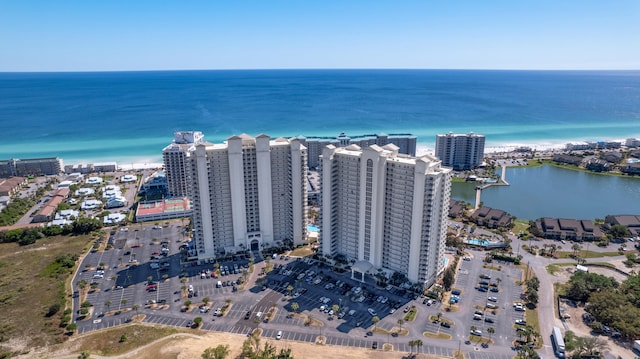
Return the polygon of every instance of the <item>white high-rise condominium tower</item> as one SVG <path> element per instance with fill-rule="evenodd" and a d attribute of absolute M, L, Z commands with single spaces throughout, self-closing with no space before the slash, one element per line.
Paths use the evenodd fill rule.
<path fill-rule="evenodd" d="M 202 132 L 194 131 L 180 131 L 174 133 L 174 139 L 172 143 L 163 149 L 163 159 L 165 172 L 165 176 L 167 180 L 168 194 L 173 197 L 184 197 L 188 196 L 188 184 L 187 173 L 188 159 L 195 150 L 196 145 L 204 142 L 204 136 Z"/>
<path fill-rule="evenodd" d="M 306 240 L 307 192 L 307 167 L 306 148 L 296 139 L 278 138 L 272 141 L 268 135 L 249 136 L 245 134 L 231 137 L 223 144 L 204 143 L 197 146 L 190 160 L 190 194 L 193 210 L 193 239 L 199 260 L 212 258 L 221 253 L 232 253 L 248 249 L 256 250 L 281 244 L 296 245 L 303 244 Z"/>
<path fill-rule="evenodd" d="M 446 134 L 440 134 L 436 136 L 436 143 L 435 154 L 437 158 L 441 160 L 443 166 L 451 167 L 455 170 L 467 170 L 475 168 L 482 164 L 484 157 L 485 136 L 472 133 L 466 134 L 457 134 L 450 133 Z"/>
<path fill-rule="evenodd" d="M 354 145 L 340 148 L 330 145 L 324 148 L 320 167 L 322 188 L 321 199 L 321 235 L 320 254 L 333 258 L 342 257 L 346 260 L 384 270 L 388 275 L 397 272 L 405 275 L 413 283 L 431 285 L 444 267 L 444 250 L 451 181 L 451 169 L 441 167 L 441 162 L 431 156 L 414 157 L 398 153 L 398 146 L 390 144 L 383 147 L 375 145 L 364 148 Z"/>

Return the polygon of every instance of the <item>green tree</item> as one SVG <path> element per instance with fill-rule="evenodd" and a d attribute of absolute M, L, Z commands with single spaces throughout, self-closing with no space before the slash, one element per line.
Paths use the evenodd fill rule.
<path fill-rule="evenodd" d="M 415 346 L 418 348 L 422 347 L 423 345 L 423 341 L 419 339 L 418 339 L 414 341 Z"/>
<path fill-rule="evenodd" d="M 534 276 L 534 277 L 531 278 L 525 281 L 525 283 L 528 288 L 532 288 L 536 291 L 540 290 L 539 289 L 540 282 L 538 278 Z"/>
<path fill-rule="evenodd" d="M 580 244 L 576 243 L 574 243 L 571 248 L 572 248 L 574 257 L 575 256 L 577 256 L 579 251 L 583 248 L 582 247 Z"/>
<path fill-rule="evenodd" d="M 629 230 L 626 226 L 618 224 L 614 224 L 608 232 L 607 235 L 611 237 L 609 238 L 616 239 L 620 239 L 625 238 L 630 236 L 631 234 Z"/>
<path fill-rule="evenodd" d="M 335 314 L 337 314 L 340 308 L 341 307 L 337 304 L 333 304 L 335 305 L 332 305 L 332 309 Z"/>
<path fill-rule="evenodd" d="M 538 354 L 537 353 L 534 349 L 527 346 L 521 346 L 519 350 L 517 358 L 522 359 L 534 359 L 538 358 Z"/>
<path fill-rule="evenodd" d="M 495 332 L 495 329 L 492 327 L 488 327 L 487 330 L 488 334 L 489 332 L 490 338 L 489 338 L 490 340 L 492 336 Z"/>
<path fill-rule="evenodd" d="M 214 348 L 208 348 L 204 351 L 202 355 L 202 359 L 224 359 L 230 354 L 229 345 L 221 345 L 223 344 L 219 345 Z"/>
<path fill-rule="evenodd" d="M 195 318 L 194 319 L 194 324 L 197 326 L 195 327 L 199 327 L 203 320 L 203 318 L 201 317 L 197 317 Z"/>
<path fill-rule="evenodd" d="M 410 347 L 410 353 L 413 353 L 413 347 L 417 345 L 416 340 L 410 340 L 408 343 L 408 344 Z"/>
<path fill-rule="evenodd" d="M 78 359 L 89 359 L 90 357 L 90 353 L 86 351 L 82 351 L 78 357 Z"/>
<path fill-rule="evenodd" d="M 532 305 L 537 305 L 539 298 L 538 292 L 532 288 L 527 288 L 526 292 L 525 293 L 525 297 L 526 301 Z"/>
<path fill-rule="evenodd" d="M 570 299 L 581 302 L 587 302 L 592 293 L 605 291 L 617 288 L 619 285 L 615 279 L 598 274 L 579 271 L 573 274 L 568 283 L 566 294 Z"/>
<path fill-rule="evenodd" d="M 87 281 L 83 279 L 82 279 L 76 283 L 77 287 L 81 290 L 84 290 L 87 286 Z"/>
<path fill-rule="evenodd" d="M 66 330 L 70 332 L 74 332 L 77 328 L 77 324 L 75 323 L 71 323 L 66 326 Z"/>
<path fill-rule="evenodd" d="M 443 277 L 443 285 L 446 291 L 450 290 L 455 281 L 455 271 L 454 266 L 449 266 L 445 271 Z"/>

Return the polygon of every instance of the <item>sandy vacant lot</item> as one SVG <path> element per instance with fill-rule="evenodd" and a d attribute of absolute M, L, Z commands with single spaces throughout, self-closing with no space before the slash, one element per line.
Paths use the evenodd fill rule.
<path fill-rule="evenodd" d="M 242 344 L 246 338 L 243 334 L 215 333 L 206 333 L 201 336 L 186 334 L 176 334 L 168 338 L 162 339 L 133 351 L 118 356 L 104 357 L 92 354 L 91 358 L 99 359 L 103 358 L 122 359 L 126 358 L 149 359 L 185 359 L 200 358 L 205 349 L 222 344 L 228 344 L 232 353 L 227 358 L 236 358 L 240 355 Z M 400 359 L 408 353 L 377 351 L 366 349 L 323 345 L 286 341 L 268 340 L 278 349 L 282 348 L 291 348 L 294 358 L 313 359 L 339 358 L 344 359 Z M 53 359 L 76 359 L 81 349 L 74 345 L 73 341 L 68 343 L 67 348 L 63 351 L 47 355 L 33 353 L 39 358 L 45 357 Z M 421 354 L 415 358 L 429 359 L 446 358 Z M 265 338 L 260 343 L 263 345 Z M 28 358 L 28 355 L 21 358 Z"/>

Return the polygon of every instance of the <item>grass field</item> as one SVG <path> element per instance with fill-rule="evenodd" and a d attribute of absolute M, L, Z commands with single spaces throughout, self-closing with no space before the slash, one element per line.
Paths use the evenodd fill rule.
<path fill-rule="evenodd" d="M 176 328 L 159 326 L 133 325 L 128 325 L 102 331 L 93 335 L 85 336 L 77 340 L 77 345 L 84 351 L 94 354 L 108 356 L 118 355 L 123 354 L 159 339 L 178 333 L 186 333 L 197 334 L 202 333 L 198 330 L 180 330 Z"/>
<path fill-rule="evenodd" d="M 307 246 L 302 246 L 295 249 L 291 251 L 290 255 L 294 257 L 305 257 L 313 254 L 313 252 L 310 246 L 306 245 Z"/>
<path fill-rule="evenodd" d="M 29 349 L 58 343 L 65 340 L 64 329 L 61 325 L 65 310 L 70 300 L 69 294 L 65 295 L 65 286 L 74 270 L 74 259 L 86 252 L 91 244 L 91 236 L 81 236 L 79 237 L 52 237 L 39 240 L 33 245 L 19 246 L 15 243 L 0 243 L 0 312 L 4 314 L 0 316 L 0 354 L 22 352 Z"/>

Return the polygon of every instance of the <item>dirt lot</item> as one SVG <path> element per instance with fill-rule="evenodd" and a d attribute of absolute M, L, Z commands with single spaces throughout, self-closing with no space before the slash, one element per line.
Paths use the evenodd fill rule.
<path fill-rule="evenodd" d="M 228 358 L 236 358 L 240 355 L 242 344 L 247 338 L 243 335 L 224 333 L 201 333 L 202 335 L 185 334 L 181 333 L 156 341 L 130 352 L 117 356 L 105 357 L 91 354 L 91 358 L 116 358 L 121 359 L 134 357 L 138 359 L 183 359 L 200 358 L 205 349 L 222 344 L 229 344 L 231 352 Z M 296 342 L 269 340 L 278 349 L 283 348 L 291 348 L 294 358 L 315 359 L 338 358 L 345 359 L 401 359 L 406 353 L 375 351 L 371 350 L 345 347 L 320 345 Z M 82 340 L 72 340 L 65 345 L 65 349 L 55 353 L 34 353 L 30 356 L 22 356 L 21 359 L 34 358 L 67 359 L 76 359 L 81 349 L 78 345 Z M 428 359 L 445 358 L 436 356 L 418 355 L 417 358 Z"/>

